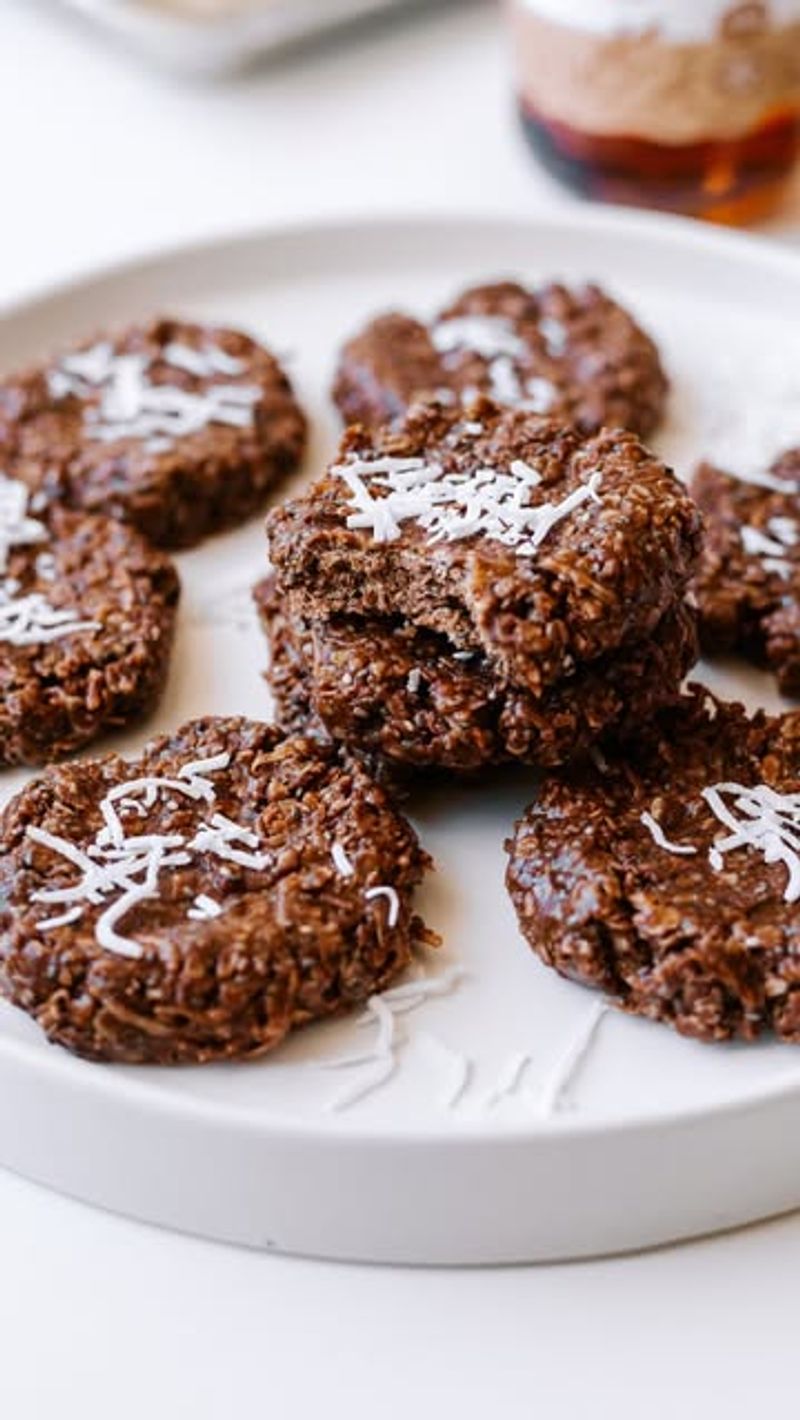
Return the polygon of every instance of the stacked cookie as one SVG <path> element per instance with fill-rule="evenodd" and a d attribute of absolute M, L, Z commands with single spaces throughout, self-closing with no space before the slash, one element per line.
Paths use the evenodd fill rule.
<path fill-rule="evenodd" d="M 624 734 L 673 697 L 696 654 L 693 615 L 683 599 L 700 547 L 700 515 L 680 484 L 631 432 L 607 430 L 591 436 L 557 421 L 479 398 L 467 410 L 435 402 L 417 405 L 390 427 L 348 429 L 334 464 L 306 495 L 275 510 L 267 521 L 273 574 L 257 595 L 272 649 L 272 684 L 282 721 L 294 727 L 314 727 L 374 762 L 394 770 L 467 769 L 514 761 L 543 766 L 561 764 L 612 734 Z"/>

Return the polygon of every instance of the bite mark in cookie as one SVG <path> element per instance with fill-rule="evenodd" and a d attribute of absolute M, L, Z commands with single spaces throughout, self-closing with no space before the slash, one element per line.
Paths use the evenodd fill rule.
<path fill-rule="evenodd" d="M 517 760 L 540 767 L 556 765 L 584 752 L 607 734 L 629 735 L 659 707 L 678 695 L 681 681 L 697 657 L 694 613 L 683 604 L 666 615 L 647 639 L 583 666 L 540 700 L 496 674 L 483 653 L 454 653 L 446 638 L 404 622 L 346 618 L 307 618 L 292 609 L 292 599 L 279 597 L 272 578 L 256 587 L 255 595 L 270 647 L 269 681 L 282 725 L 328 735 L 372 763 L 387 765 L 394 771 L 446 769 L 464 772 Z"/>
<path fill-rule="evenodd" d="M 285 737 L 273 727 L 240 719 L 196 720 L 150 743 L 133 763 L 117 756 L 51 769 L 14 799 L 0 819 L 0 981 L 9 999 L 33 1015 L 50 1038 L 92 1059 L 171 1063 L 258 1055 L 272 1048 L 295 1026 L 359 1003 L 385 986 L 408 964 L 413 947 L 428 936 L 412 909 L 412 893 L 429 863 L 410 827 L 360 767 L 343 763 L 333 745 Z"/>
<path fill-rule="evenodd" d="M 268 517 L 271 555 L 280 595 L 292 594 L 295 608 L 306 617 L 397 618 L 447 638 L 454 653 L 482 653 L 498 675 L 540 697 L 587 662 L 647 636 L 682 597 L 699 551 L 701 521 L 695 506 L 671 472 L 630 433 L 609 430 L 588 439 L 556 422 L 480 400 L 464 414 L 438 405 L 416 406 L 397 429 L 348 431 L 333 467 L 301 498 L 287 502 Z"/>

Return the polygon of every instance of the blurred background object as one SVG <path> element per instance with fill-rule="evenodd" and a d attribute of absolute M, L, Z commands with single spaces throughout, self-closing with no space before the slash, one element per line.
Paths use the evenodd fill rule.
<path fill-rule="evenodd" d="M 444 0 L 56 0 L 60 4 L 95 20 L 109 30 L 135 43 L 160 62 L 190 73 L 216 75 L 250 64 L 260 56 L 279 50 L 319 33 L 379 13 L 440 3 Z"/>
<path fill-rule="evenodd" d="M 779 207 L 798 154 L 800 135 L 800 0 L 742 3 L 725 0 L 509 0 L 522 119 L 532 147 L 552 173 L 586 197 L 678 211 L 725 222 L 742 223 L 762 217 Z"/>

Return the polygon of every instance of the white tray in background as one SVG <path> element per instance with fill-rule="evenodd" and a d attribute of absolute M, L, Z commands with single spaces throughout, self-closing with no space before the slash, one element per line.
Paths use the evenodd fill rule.
<path fill-rule="evenodd" d="M 58 0 L 59 4 L 94 21 L 113 34 L 130 43 L 161 64 L 190 73 L 211 75 L 222 74 L 250 63 L 255 59 L 330 30 L 384 12 L 422 6 L 423 0 L 250 0 L 249 5 L 228 0 L 227 11 L 216 18 L 181 14 L 177 0 L 172 5 L 140 0 Z M 430 5 L 442 0 L 427 0 Z"/>
<path fill-rule="evenodd" d="M 409 809 L 439 866 L 421 895 L 421 908 L 446 945 L 425 967 L 434 976 L 458 961 L 468 974 L 454 990 L 401 1019 L 407 1035 L 393 1080 L 346 1111 L 331 1112 L 330 1098 L 355 1076 L 323 1069 L 320 1062 L 360 1046 L 367 1037 L 353 1018 L 303 1030 L 261 1063 L 176 1069 L 111 1067 L 85 1063 L 48 1044 L 24 1014 L 0 1007 L 0 1162 L 66 1192 L 153 1222 L 258 1246 L 340 1257 L 435 1263 L 497 1262 L 574 1256 L 652 1244 L 741 1222 L 800 1204 L 800 1050 L 766 1041 L 753 1047 L 702 1046 L 652 1024 L 609 1012 L 558 1110 L 545 1118 L 542 1106 L 560 1060 L 586 1028 L 597 998 L 545 969 L 522 942 L 503 885 L 505 835 L 534 790 L 533 775 L 520 771 L 492 782 L 417 795 Z M 5 370 L 87 331 L 163 309 L 250 328 L 287 357 L 314 429 L 305 478 L 320 468 L 337 435 L 328 392 L 337 346 L 370 312 L 393 306 L 426 312 L 473 280 L 511 272 L 533 281 L 554 275 L 598 278 L 632 306 L 660 341 L 674 382 L 670 421 L 656 443 L 684 471 L 700 453 L 751 463 L 800 438 L 800 259 L 775 247 L 676 221 L 582 212 L 537 222 L 457 219 L 365 222 L 257 234 L 156 256 L 54 291 L 6 312 L 0 328 L 0 363 Z M 132 751 L 150 734 L 198 713 L 269 713 L 261 671 L 266 656 L 247 593 L 264 568 L 261 518 L 180 558 L 184 590 L 176 655 L 165 702 L 151 724 L 121 741 Z M 774 707 L 780 704 L 768 677 L 731 666 L 702 672 L 724 692 Z M 469 1085 L 455 1108 L 444 1107 L 454 1064 L 443 1045 L 470 1061 Z M 531 1058 L 518 1089 L 494 1105 L 491 1095 L 520 1051 Z M 24 774 L 5 773 L 0 783 L 3 799 L 23 782 Z"/>

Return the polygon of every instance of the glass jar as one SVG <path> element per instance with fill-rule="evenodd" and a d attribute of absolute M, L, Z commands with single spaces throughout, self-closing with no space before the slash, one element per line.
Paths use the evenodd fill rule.
<path fill-rule="evenodd" d="M 774 210 L 782 197 L 800 146 L 800 0 L 732 4 L 729 0 L 508 0 L 513 31 L 521 114 L 528 140 L 549 170 L 583 195 L 603 200 L 674 210 L 728 222 L 747 222 Z"/>

